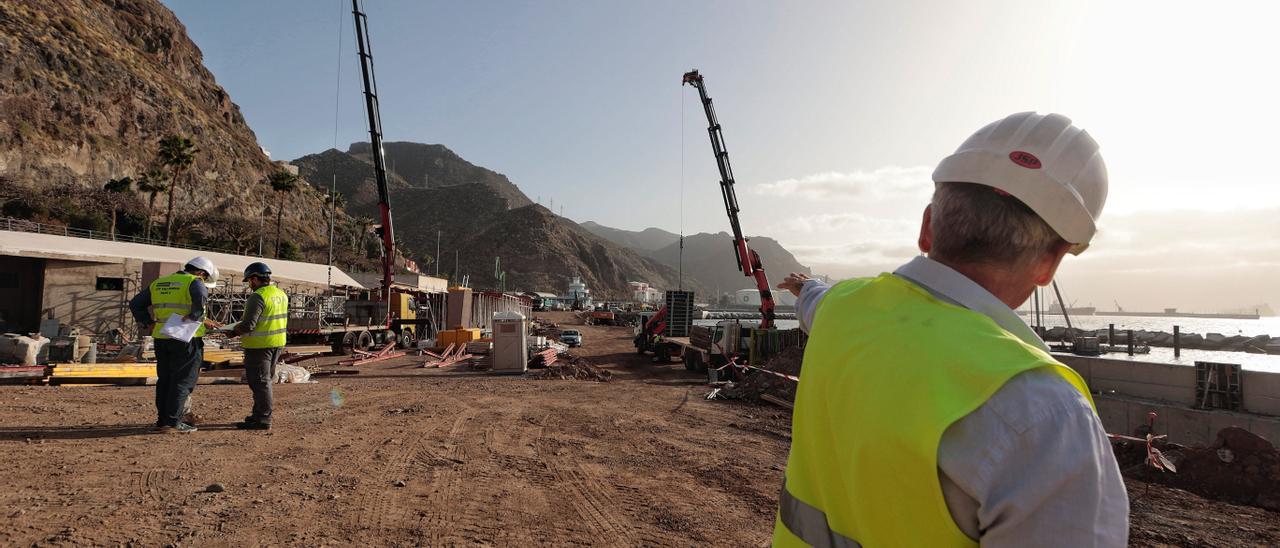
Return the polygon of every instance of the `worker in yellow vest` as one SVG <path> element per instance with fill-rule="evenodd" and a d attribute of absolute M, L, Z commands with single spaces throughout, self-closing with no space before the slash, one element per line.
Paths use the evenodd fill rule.
<path fill-rule="evenodd" d="M 191 394 L 194 390 L 203 360 L 203 345 L 204 325 L 199 326 L 190 341 L 174 339 L 162 333 L 161 329 L 171 316 L 180 315 L 191 321 L 204 322 L 208 289 L 215 286 L 220 271 L 206 257 L 196 257 L 187 262 L 182 271 L 156 279 L 129 302 L 130 309 L 140 327 L 139 334 L 150 334 L 154 339 L 157 373 L 155 405 L 157 409 L 156 428 L 168 432 L 189 433 L 198 430 L 195 426 L 181 420 Z"/>
<path fill-rule="evenodd" d="M 255 261 L 244 270 L 244 280 L 253 292 L 246 301 L 244 313 L 240 322 L 233 327 L 233 334 L 241 336 L 245 355 L 245 374 L 253 395 L 252 413 L 234 426 L 241 429 L 270 430 L 273 412 L 273 390 L 278 362 L 286 344 L 289 307 L 289 299 L 285 292 L 272 283 L 272 272 L 266 264 Z"/>
<path fill-rule="evenodd" d="M 891 273 L 828 285 L 795 273 L 778 286 L 796 294 L 800 325 L 810 333 L 794 408 L 792 442 L 774 529 L 774 546 L 1125 546 L 1128 533 L 1128 500 L 1120 472 L 1082 377 L 1051 356 L 1045 343 L 1014 312 L 1038 287 L 1049 284 L 1066 253 L 1081 254 L 1091 241 L 1107 194 L 1107 174 L 1097 143 L 1063 115 L 1018 113 L 983 127 L 936 167 L 933 199 L 924 212 L 917 245 L 923 254 Z"/>

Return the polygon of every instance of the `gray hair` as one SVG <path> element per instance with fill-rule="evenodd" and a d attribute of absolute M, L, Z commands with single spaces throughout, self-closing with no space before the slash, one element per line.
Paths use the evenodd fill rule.
<path fill-rule="evenodd" d="M 1064 240 L 1042 219 L 1021 201 L 986 185 L 955 182 L 937 183 L 932 199 L 931 223 L 933 236 L 932 254 L 941 259 L 955 263 L 1021 266 L 1029 263 Z"/>

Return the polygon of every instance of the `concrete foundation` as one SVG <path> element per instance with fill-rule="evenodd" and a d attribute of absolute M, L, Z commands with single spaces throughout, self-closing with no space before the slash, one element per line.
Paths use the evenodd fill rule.
<path fill-rule="evenodd" d="M 1054 355 L 1061 361 L 1081 374 L 1094 392 L 1099 415 L 1108 431 L 1127 435 L 1148 422 L 1147 413 L 1154 411 L 1159 415 L 1154 428 L 1156 434 L 1167 434 L 1172 442 L 1186 444 L 1206 444 L 1212 442 L 1219 430 L 1228 426 L 1244 428 L 1275 443 L 1280 443 L 1280 373 L 1242 371 L 1243 412 L 1195 409 L 1195 368 L 1186 366 L 1068 355 Z"/>

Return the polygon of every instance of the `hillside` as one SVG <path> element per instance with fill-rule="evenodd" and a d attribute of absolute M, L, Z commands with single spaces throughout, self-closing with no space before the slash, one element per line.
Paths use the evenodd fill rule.
<path fill-rule="evenodd" d="M 470 273 L 473 284 L 491 285 L 494 260 L 497 256 L 507 277 L 507 286 L 557 291 L 563 290 L 569 277 L 577 275 L 598 295 L 606 295 L 611 292 L 618 296 L 625 294 L 627 281 L 647 281 L 663 287 L 675 287 L 676 273 L 668 266 L 595 236 L 577 224 L 557 216 L 542 206 L 535 204 L 512 210 L 500 216 L 466 241 L 467 249 L 484 251 L 485 255 L 470 254 L 463 261 L 463 270 Z"/>
<path fill-rule="evenodd" d="M 508 288 L 558 292 L 565 290 L 569 277 L 580 275 L 595 292 L 625 293 L 627 281 L 644 281 L 663 287 L 675 287 L 676 275 L 672 269 L 641 254 L 598 237 L 572 221 L 556 216 L 544 207 L 534 205 L 507 177 L 470 163 L 443 146 L 412 143 L 386 143 L 388 171 L 394 158 L 395 170 L 390 181 L 391 203 L 398 240 L 425 271 L 434 273 L 438 233 L 442 275 L 469 274 L 474 287 L 494 287 L 494 258 L 500 259 Z M 336 177 L 337 185 L 347 198 L 347 213 L 359 217 L 378 218 L 372 163 L 367 159 L 368 143 L 355 143 L 350 148 L 355 154 L 331 150 L 298 158 L 292 162 L 310 181 L 327 186 Z"/>
<path fill-rule="evenodd" d="M 414 188 L 429 189 L 468 184 L 480 184 L 492 190 L 495 194 L 508 202 L 510 208 L 521 207 L 532 203 L 524 193 L 504 175 L 468 162 L 443 145 L 406 142 L 384 142 L 383 147 L 388 172 L 401 178 Z M 349 147 L 348 154 L 371 163 L 369 142 L 356 142 Z"/>
<path fill-rule="evenodd" d="M 715 234 L 701 233 L 684 237 L 683 270 L 686 277 L 692 277 L 707 288 L 725 293 L 740 289 L 754 288 L 754 282 L 738 271 L 732 246 L 732 237 L 726 231 Z M 771 282 L 775 287 L 789 272 L 811 273 L 809 267 L 800 264 L 793 255 L 772 238 L 757 236 L 748 238 L 750 247 L 758 253 Z M 678 264 L 680 255 L 679 243 L 675 243 L 651 253 L 652 257 L 669 266 Z"/>
<path fill-rule="evenodd" d="M 261 182 L 274 167 L 235 104 L 203 64 L 202 54 L 173 13 L 156 0 L 65 0 L 57 2 L 0 0 L 0 119 L 0 179 L 7 181 L 7 196 L 20 196 L 22 203 L 6 200 L 4 213 L 104 230 L 108 211 L 96 194 L 107 179 L 140 175 L 155 161 L 159 139 L 171 134 L 187 135 L 198 149 L 192 169 L 180 180 L 176 190 L 178 240 L 209 245 L 243 247 L 245 239 L 256 240 L 256 234 L 229 236 L 228 225 L 256 232 L 266 193 L 268 203 L 278 203 Z M 283 221 L 286 239 L 295 239 L 304 252 L 323 242 L 324 211 L 320 194 L 306 189 L 290 196 Z M 121 232 L 140 234 L 145 220 L 144 197 L 135 191 L 125 205 Z M 50 194 L 76 197 L 72 202 L 40 199 Z"/>
<path fill-rule="evenodd" d="M 704 287 L 724 293 L 740 289 L 754 288 L 754 282 L 738 271 L 732 248 L 732 238 L 726 231 L 715 234 L 701 233 L 685 237 L 683 270 L 686 279 L 693 279 Z M 581 225 L 587 230 L 620 245 L 637 251 L 673 268 L 678 268 L 680 260 L 679 235 L 651 227 L 641 231 L 631 231 L 613 228 L 589 221 Z M 749 238 L 749 246 L 759 254 L 771 281 L 775 284 L 790 272 L 811 273 L 809 267 L 800 264 L 795 257 L 775 240 L 767 237 L 759 236 Z"/>
<path fill-rule="evenodd" d="M 623 246 L 631 248 L 644 253 L 656 251 L 679 241 L 679 235 L 653 227 L 646 228 L 642 231 L 630 231 L 608 227 L 592 221 L 581 223 L 582 227 L 596 235 Z"/>

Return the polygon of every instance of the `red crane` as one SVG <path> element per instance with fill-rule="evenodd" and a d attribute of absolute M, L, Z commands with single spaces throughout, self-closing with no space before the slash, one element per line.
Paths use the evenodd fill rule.
<path fill-rule="evenodd" d="M 692 85 L 698 90 L 709 124 L 708 131 L 721 178 L 720 182 L 724 203 L 731 225 L 734 239 L 733 247 L 739 270 L 746 276 L 754 279 L 761 298 L 760 311 L 762 315 L 760 328 L 765 329 L 774 327 L 775 304 L 769 283 L 758 253 L 748 247 L 748 242 L 741 230 L 738 214 L 740 210 L 736 199 L 735 184 L 727 152 L 725 148 L 723 135 L 710 98 L 707 93 L 702 76 L 696 69 L 684 74 L 682 84 Z"/>

